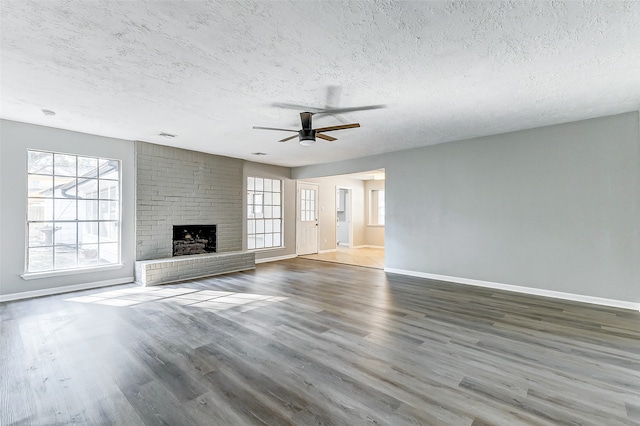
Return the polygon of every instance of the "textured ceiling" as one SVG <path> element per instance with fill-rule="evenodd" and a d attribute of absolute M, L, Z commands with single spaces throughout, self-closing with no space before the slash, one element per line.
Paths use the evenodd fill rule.
<path fill-rule="evenodd" d="M 558 123 L 640 109 L 640 2 L 348 2 L 68 1 L 1 1 L 1 118 L 132 140 L 140 140 L 287 166 L 313 164 Z M 298 127 L 298 111 L 272 107 L 273 101 L 325 106 L 328 86 L 340 86 L 339 107 L 387 103 L 386 109 L 316 117 L 315 124 L 320 127 L 358 120 L 363 127 L 331 133 L 340 140 L 333 143 L 322 141 L 304 148 L 295 141 L 277 143 L 288 133 L 253 130 L 251 126 Z M 179 135 L 173 139 L 159 137 L 160 131 Z M 41 109 L 55 110 L 55 117 L 43 115 Z M 249 154 L 257 151 L 269 154 L 259 158 Z"/>

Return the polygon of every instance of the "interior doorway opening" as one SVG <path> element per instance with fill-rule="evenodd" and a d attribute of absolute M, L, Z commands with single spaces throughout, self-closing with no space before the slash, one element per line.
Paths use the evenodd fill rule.
<path fill-rule="evenodd" d="M 305 183 L 314 183 L 318 186 L 317 201 L 318 210 L 317 253 L 304 254 L 298 253 L 302 258 L 383 269 L 385 253 L 384 240 L 386 217 L 386 177 L 384 168 L 364 172 L 311 179 L 305 179 Z"/>
<path fill-rule="evenodd" d="M 352 236 L 353 232 L 351 218 L 352 213 L 351 208 L 351 189 L 349 188 L 336 187 L 336 247 L 351 247 L 352 243 Z"/>

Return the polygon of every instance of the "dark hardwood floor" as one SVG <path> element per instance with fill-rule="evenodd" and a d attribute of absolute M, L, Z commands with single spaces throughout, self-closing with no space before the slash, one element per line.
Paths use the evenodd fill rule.
<path fill-rule="evenodd" d="M 0 424 L 237 425 L 267 424 L 272 425 L 397 425 L 436 424 L 451 425 L 586 424 L 595 425 L 640 424 L 640 313 L 388 274 L 380 270 L 299 259 L 260 265 L 253 271 L 149 288 L 126 285 L 0 304 Z"/>

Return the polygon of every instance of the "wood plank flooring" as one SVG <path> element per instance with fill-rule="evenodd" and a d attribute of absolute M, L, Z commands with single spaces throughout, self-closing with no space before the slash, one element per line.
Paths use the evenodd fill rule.
<path fill-rule="evenodd" d="M 373 269 L 300 259 L 258 265 L 253 271 L 149 288 L 126 285 L 0 304 L 0 425 L 84 424 L 89 425 L 418 425 L 640 425 L 640 313 L 389 274 Z"/>

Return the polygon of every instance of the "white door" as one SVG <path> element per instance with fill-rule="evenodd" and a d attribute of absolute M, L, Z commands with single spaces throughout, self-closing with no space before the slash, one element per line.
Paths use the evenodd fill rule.
<path fill-rule="evenodd" d="M 298 182 L 297 187 L 297 225 L 296 229 L 297 241 L 297 249 L 296 253 L 299 255 L 318 253 L 318 185 Z"/>

